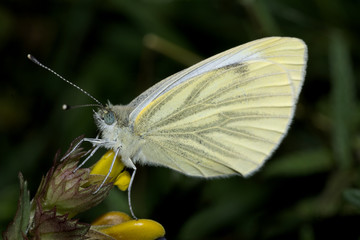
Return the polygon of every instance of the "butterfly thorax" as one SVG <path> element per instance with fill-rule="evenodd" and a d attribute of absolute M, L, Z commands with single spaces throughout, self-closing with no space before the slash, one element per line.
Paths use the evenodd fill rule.
<path fill-rule="evenodd" d="M 138 136 L 134 135 L 133 130 L 129 126 L 129 115 L 134 108 L 124 105 L 112 105 L 110 104 L 105 107 L 98 110 L 94 115 L 95 121 L 99 129 L 101 138 L 104 142 L 104 147 L 115 151 L 119 150 L 119 152 L 125 165 L 131 165 L 127 163 L 129 159 L 133 159 L 139 150 L 141 142 Z"/>

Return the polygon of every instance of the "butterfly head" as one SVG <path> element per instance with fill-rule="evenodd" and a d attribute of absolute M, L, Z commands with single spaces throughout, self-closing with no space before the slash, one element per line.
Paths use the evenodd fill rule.
<path fill-rule="evenodd" d="M 104 108 L 99 111 L 100 113 L 100 117 L 103 122 L 107 125 L 109 125 L 109 126 L 114 124 L 115 122 L 116 121 L 114 112 L 112 110 Z"/>
<path fill-rule="evenodd" d="M 121 105 L 113 105 L 109 104 L 101 108 L 94 112 L 94 116 L 96 124 L 100 132 L 101 137 L 106 143 L 105 147 L 109 149 L 123 149 L 123 146 L 133 146 L 135 145 L 130 143 L 133 142 L 134 138 L 133 134 L 129 127 L 129 123 L 128 118 L 129 114 L 133 108 L 127 106 Z M 129 156 L 133 153 L 125 149 L 119 153 L 123 156 Z"/>
<path fill-rule="evenodd" d="M 100 132 L 100 135 L 103 140 L 110 145 L 106 146 L 108 148 L 115 148 L 115 143 L 118 139 L 118 135 L 121 130 L 121 128 L 119 128 L 118 121 L 118 117 L 112 108 L 112 106 L 103 106 L 105 107 L 100 107 L 96 112 L 94 109 L 94 119 L 97 126 Z"/>
<path fill-rule="evenodd" d="M 129 106 L 107 104 L 109 105 L 107 105 L 99 108 L 94 114 L 95 121 L 100 130 L 100 131 L 104 131 L 105 129 L 122 128 L 128 126 L 128 120 L 129 112 L 130 114 L 132 108 L 127 107 Z"/>
<path fill-rule="evenodd" d="M 106 128 L 108 128 L 115 125 L 117 121 L 116 115 L 109 105 L 105 107 L 102 107 L 98 110 L 94 112 L 94 115 L 95 121 L 100 130 L 102 130 Z"/>

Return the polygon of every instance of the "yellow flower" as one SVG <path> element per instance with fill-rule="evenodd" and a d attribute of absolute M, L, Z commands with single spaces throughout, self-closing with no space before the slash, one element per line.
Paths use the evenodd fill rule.
<path fill-rule="evenodd" d="M 130 240 L 157 240 L 164 239 L 165 231 L 162 225 L 155 221 L 148 219 L 142 219 L 134 220 L 126 214 L 121 212 L 110 212 L 103 215 L 92 223 L 92 231 L 100 232 L 117 240 L 123 239 Z"/>
<path fill-rule="evenodd" d="M 106 214 L 98 220 L 92 225 L 84 223 L 72 218 L 79 213 L 83 212 L 99 204 L 107 196 L 113 185 L 112 182 L 123 190 L 127 190 L 130 180 L 130 175 L 126 170 L 119 157 L 117 158 L 109 179 L 99 190 L 99 185 L 103 180 L 109 170 L 111 162 L 114 158 L 114 152 L 110 151 L 103 156 L 91 169 L 87 168 L 76 169 L 80 159 L 87 154 L 79 149 L 74 151 L 70 150 L 81 140 L 81 136 L 73 141 L 68 152 L 73 151 L 59 161 L 59 155 L 57 154 L 53 165 L 42 179 L 39 187 L 33 199 L 30 202 L 30 195 L 27 187 L 27 183 L 20 173 L 20 196 L 18 204 L 18 208 L 13 220 L 3 234 L 4 239 L 74 239 L 103 240 L 116 240 L 120 239 L 133 240 L 164 240 L 165 230 L 160 224 L 152 220 L 145 219 L 135 220 L 123 213 L 114 212 Z M 97 193 L 93 194 L 96 189 Z"/>
<path fill-rule="evenodd" d="M 114 181 L 114 185 L 116 185 L 119 189 L 123 191 L 127 190 L 127 189 L 129 185 L 131 176 L 130 175 L 128 171 L 124 171 L 125 167 L 121 160 L 121 156 L 117 156 L 112 170 L 109 177 L 109 180 Z M 99 161 L 93 166 L 91 171 L 90 174 L 93 175 L 100 175 L 105 176 L 108 172 L 109 170 L 115 154 L 114 151 L 110 150 L 109 151 L 105 153 Z"/>

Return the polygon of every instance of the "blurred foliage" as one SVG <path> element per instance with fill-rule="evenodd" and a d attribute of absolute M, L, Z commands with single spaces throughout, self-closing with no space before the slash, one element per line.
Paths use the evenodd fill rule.
<path fill-rule="evenodd" d="M 26 59 L 26 54 L 31 53 L 48 66 L 86 90 L 102 102 L 127 103 L 156 82 L 196 62 L 200 59 L 249 41 L 263 37 L 276 35 L 298 37 L 308 43 L 309 55 L 307 75 L 292 128 L 278 150 L 259 172 L 246 179 L 238 177 L 210 180 L 190 178 L 164 168 L 140 167 L 134 185 L 133 204 L 136 215 L 157 220 L 165 227 L 168 239 L 297 239 L 305 240 L 320 239 L 359 239 L 360 139 L 359 131 L 360 121 L 358 91 L 359 87 L 360 31 L 359 1 L 342 0 L 158 0 L 107 0 L 47 1 L 3 0 L 0 4 L 0 156 L 0 231 L 4 229 L 15 213 L 18 196 L 18 172 L 22 172 L 29 183 L 30 194 L 34 194 L 42 176 L 51 165 L 49 161 L 59 147 L 66 150 L 72 139 L 84 133 L 89 137 L 96 136 L 91 107 L 63 112 L 60 107 L 64 102 L 73 105 L 93 103 L 88 97 Z M 88 222 L 105 212 L 112 210 L 128 211 L 126 193 L 113 189 L 107 200 L 88 214 L 78 216 Z"/>

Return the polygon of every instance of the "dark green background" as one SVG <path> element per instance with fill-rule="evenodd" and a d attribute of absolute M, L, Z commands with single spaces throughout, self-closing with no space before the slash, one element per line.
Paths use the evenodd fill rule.
<path fill-rule="evenodd" d="M 26 59 L 26 54 L 31 53 L 48 66 L 86 90 L 102 102 L 127 103 L 156 82 L 204 58 L 240 44 L 266 36 L 289 36 L 302 38 L 309 46 L 309 58 L 306 78 L 292 127 L 278 150 L 259 172 L 247 179 L 235 177 L 225 179 L 205 180 L 187 177 L 164 168 L 141 167 L 136 178 L 133 197 L 134 210 L 139 217 L 157 220 L 166 228 L 168 239 L 360 239 L 360 195 L 359 168 L 360 150 L 358 89 L 359 83 L 360 1 L 324 0 L 237 0 L 101 0 L 47 1 L 2 0 L 0 4 L 0 170 L 0 231 L 4 229 L 15 213 L 19 188 L 17 176 L 20 171 L 29 182 L 31 193 L 35 192 L 42 176 L 51 165 L 54 154 L 60 148 L 64 151 L 75 137 L 84 134 L 89 137 L 96 136 L 91 107 L 63 112 L 60 105 L 67 103 L 72 105 L 93 103 L 90 98 Z M 90 222 L 99 215 L 110 210 L 128 211 L 126 194 L 114 189 L 106 201 L 99 206 L 78 217 L 83 221 Z M 156 45 L 150 46 L 144 39 L 150 33 L 160 38 Z"/>

